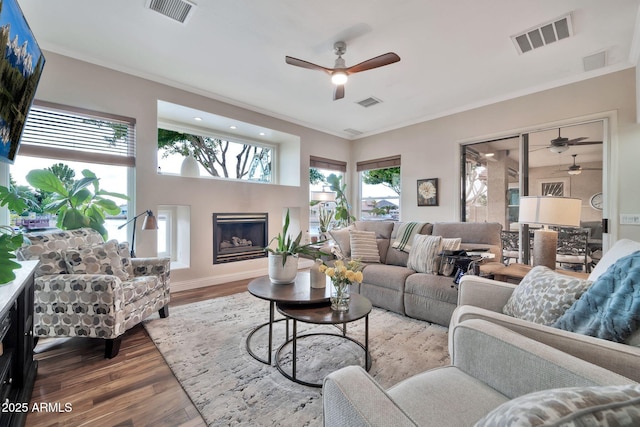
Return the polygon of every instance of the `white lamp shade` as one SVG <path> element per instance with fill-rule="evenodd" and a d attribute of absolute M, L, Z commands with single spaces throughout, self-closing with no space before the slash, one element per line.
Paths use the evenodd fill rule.
<path fill-rule="evenodd" d="M 519 223 L 576 227 L 580 226 L 581 206 L 581 199 L 560 197 L 544 196 L 526 196 L 520 198 L 519 219 Z"/>
<path fill-rule="evenodd" d="M 336 194 L 335 192 L 327 191 L 313 191 L 311 192 L 312 200 L 316 201 L 327 202 L 335 202 L 336 198 Z"/>

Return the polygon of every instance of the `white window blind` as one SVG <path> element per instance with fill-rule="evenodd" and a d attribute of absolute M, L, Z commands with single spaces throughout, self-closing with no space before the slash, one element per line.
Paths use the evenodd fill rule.
<path fill-rule="evenodd" d="M 135 119 L 59 105 L 40 101 L 36 101 L 29 112 L 23 133 L 19 150 L 20 155 L 106 164 L 135 167 Z"/>

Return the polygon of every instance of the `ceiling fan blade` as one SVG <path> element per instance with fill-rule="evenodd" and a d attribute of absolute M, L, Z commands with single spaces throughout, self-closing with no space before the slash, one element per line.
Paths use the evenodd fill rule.
<path fill-rule="evenodd" d="M 350 67 L 346 69 L 347 74 L 351 74 L 368 70 L 384 66 L 400 61 L 400 57 L 396 54 L 391 52 L 370 59 Z"/>
<path fill-rule="evenodd" d="M 538 147 L 534 149 L 530 149 L 529 152 L 534 152 L 542 150 L 548 149 L 551 147 L 547 145 L 548 146 Z"/>
<path fill-rule="evenodd" d="M 583 141 L 571 142 L 570 140 L 569 145 L 577 146 L 588 145 L 594 145 L 601 144 L 604 142 L 600 141 Z"/>
<path fill-rule="evenodd" d="M 345 90 L 344 85 L 336 85 L 334 91 L 334 101 L 340 99 L 344 98 Z"/>
<path fill-rule="evenodd" d="M 295 58 L 289 56 L 285 56 L 285 60 L 287 64 L 296 66 L 308 69 L 315 70 L 324 71 L 330 74 L 334 70 L 311 63 L 310 62 Z"/>
<path fill-rule="evenodd" d="M 573 145 L 577 143 L 586 139 L 588 139 L 588 137 L 581 137 L 577 138 L 571 139 L 567 141 L 567 144 L 572 145 Z"/>

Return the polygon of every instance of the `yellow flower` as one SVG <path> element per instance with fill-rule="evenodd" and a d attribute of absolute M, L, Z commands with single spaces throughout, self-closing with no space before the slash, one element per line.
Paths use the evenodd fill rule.
<path fill-rule="evenodd" d="M 356 282 L 361 283 L 363 279 L 363 273 L 360 271 L 356 271 L 354 275 L 355 276 L 354 278 Z"/>
<path fill-rule="evenodd" d="M 321 264 L 319 268 L 319 271 L 322 273 L 324 273 L 327 268 L 328 267 L 324 264 Z"/>
<path fill-rule="evenodd" d="M 338 274 L 344 275 L 347 270 L 347 268 L 343 265 L 339 265 L 341 266 L 336 266 L 335 269 Z"/>
<path fill-rule="evenodd" d="M 346 277 L 350 282 L 354 281 L 355 277 L 355 273 L 351 270 L 347 270 L 349 271 L 346 271 Z"/>
<path fill-rule="evenodd" d="M 334 263 L 334 267 L 337 269 L 345 266 L 344 262 L 341 260 L 336 260 Z"/>
<path fill-rule="evenodd" d="M 334 277 L 335 273 L 335 269 L 333 268 L 326 268 L 325 273 L 328 277 Z"/>

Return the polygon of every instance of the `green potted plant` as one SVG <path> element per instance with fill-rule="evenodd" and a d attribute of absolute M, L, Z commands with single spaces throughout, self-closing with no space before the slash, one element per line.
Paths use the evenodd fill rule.
<path fill-rule="evenodd" d="M 36 189 L 50 194 L 50 201 L 42 207 L 44 212 L 48 212 L 57 215 L 56 226 L 63 230 L 69 230 L 87 227 L 97 230 L 106 240 L 108 232 L 104 225 L 106 214 L 116 215 L 121 212 L 116 202 L 106 197 L 110 197 L 128 200 L 127 196 L 122 194 L 110 192 L 100 189 L 99 180 L 94 173 L 86 169 L 82 171 L 83 177 L 77 180 L 73 180 L 65 184 L 58 176 L 48 169 L 31 170 L 26 177 L 30 185 Z"/>
<path fill-rule="evenodd" d="M 22 232 L 16 231 L 9 225 L 2 225 L 0 228 L 0 285 L 13 281 L 16 277 L 14 271 L 22 266 L 15 261 L 15 251 L 22 246 L 23 240 Z M 0 185 L 0 207 L 6 206 L 11 211 L 20 214 L 29 208 L 31 201 L 27 200 L 20 196 L 14 186 L 6 187 Z"/>
<path fill-rule="evenodd" d="M 321 252 L 310 244 L 301 245 L 302 233 L 301 231 L 294 240 L 288 233 L 290 222 L 289 210 L 288 209 L 282 231 L 276 237 L 272 238 L 268 245 L 265 249 L 268 253 L 269 261 L 269 276 L 271 281 L 276 284 L 287 284 L 293 282 L 297 273 L 299 255 L 306 255 L 315 259 Z M 275 247 L 270 247 L 273 242 L 276 242 Z"/>
<path fill-rule="evenodd" d="M 340 227 L 345 227 L 352 223 L 356 218 L 351 213 L 351 207 L 345 194 L 346 188 L 346 184 L 342 183 L 342 177 L 332 174 L 327 177 L 327 183 L 330 185 L 330 189 L 336 193 L 336 204 L 334 216 L 336 224 Z"/>

